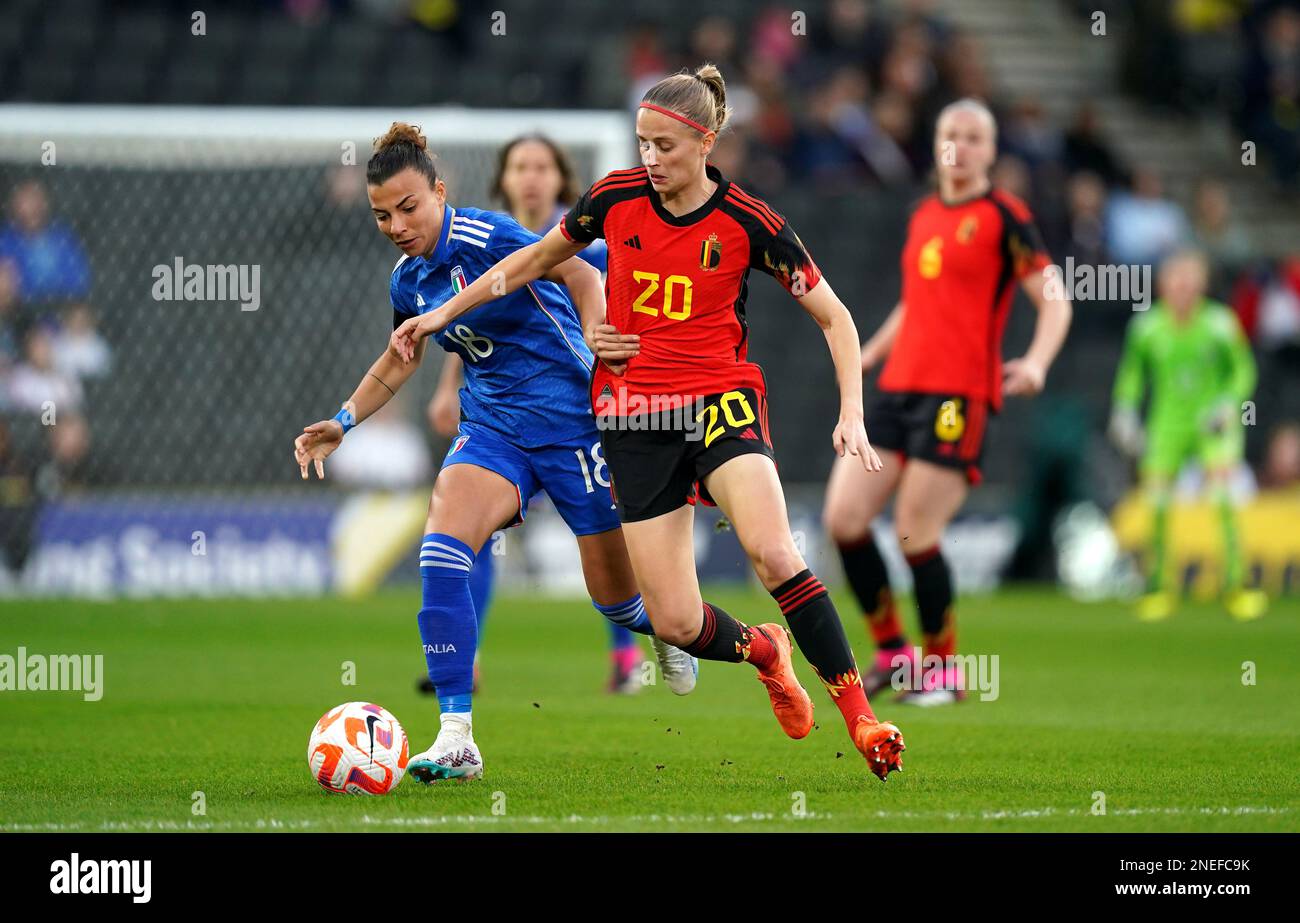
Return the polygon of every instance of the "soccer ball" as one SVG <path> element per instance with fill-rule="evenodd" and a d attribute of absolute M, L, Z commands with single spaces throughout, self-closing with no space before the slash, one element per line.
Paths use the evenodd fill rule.
<path fill-rule="evenodd" d="M 332 709 L 320 718 L 310 735 L 307 757 L 312 775 L 323 788 L 334 793 L 381 795 L 392 791 L 404 776 L 409 757 L 407 736 L 395 717 L 381 706 L 362 702 L 350 702 Z"/>

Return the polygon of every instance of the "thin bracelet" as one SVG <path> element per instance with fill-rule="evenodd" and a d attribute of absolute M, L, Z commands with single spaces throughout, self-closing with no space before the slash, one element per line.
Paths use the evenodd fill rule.
<path fill-rule="evenodd" d="M 373 373 L 367 372 L 369 376 L 374 378 L 390 392 L 390 395 L 395 397 L 395 391 L 376 375 Z"/>

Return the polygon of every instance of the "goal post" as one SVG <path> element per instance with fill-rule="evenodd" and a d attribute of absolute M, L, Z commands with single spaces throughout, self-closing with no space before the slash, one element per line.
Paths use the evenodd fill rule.
<path fill-rule="evenodd" d="M 355 145 L 356 160 L 364 163 L 372 141 L 398 120 L 420 125 L 438 158 L 451 160 L 463 169 L 462 157 L 481 167 L 491 162 L 498 147 L 523 134 L 539 133 L 550 137 L 573 156 L 586 182 L 635 163 L 632 119 L 622 112 L 559 110 L 479 110 L 461 107 L 402 108 L 201 107 L 4 104 L 0 106 L 0 161 L 9 164 L 41 164 L 42 145 L 52 141 L 65 163 L 183 166 L 172 159 L 184 156 L 188 165 L 258 165 L 272 163 L 343 163 L 344 144 Z M 467 171 L 465 195 L 476 200 L 482 193 L 469 182 L 481 174 Z"/>

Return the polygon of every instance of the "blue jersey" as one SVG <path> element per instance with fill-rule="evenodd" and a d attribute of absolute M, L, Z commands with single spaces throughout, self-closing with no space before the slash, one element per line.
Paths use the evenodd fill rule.
<path fill-rule="evenodd" d="M 556 444 L 595 430 L 588 394 L 593 356 L 584 341 L 577 313 L 562 286 L 540 279 L 459 318 L 434 337 L 440 346 L 464 359 L 464 385 L 459 393 L 462 418 L 493 430 L 521 448 L 534 448 Z M 446 207 L 438 243 L 430 257 L 402 257 L 393 271 L 390 285 L 395 327 L 406 319 L 437 308 L 509 254 L 540 239 L 507 215 L 471 208 Z"/>

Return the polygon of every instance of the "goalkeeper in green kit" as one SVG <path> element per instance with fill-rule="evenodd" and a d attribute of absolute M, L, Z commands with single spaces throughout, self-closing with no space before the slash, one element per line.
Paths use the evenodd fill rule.
<path fill-rule="evenodd" d="M 1256 381 L 1256 368 L 1249 344 L 1234 314 L 1225 306 L 1206 298 L 1207 266 L 1203 256 L 1191 250 L 1170 255 L 1160 266 L 1158 282 L 1159 298 L 1148 311 L 1130 321 L 1114 387 L 1109 436 L 1122 451 L 1140 459 L 1142 482 L 1154 506 L 1154 524 L 1147 592 L 1138 602 L 1138 618 L 1152 622 L 1172 615 L 1178 595 L 1168 587 L 1167 562 L 1168 514 L 1173 483 L 1185 462 L 1198 462 L 1203 469 L 1218 511 L 1223 543 L 1225 607 L 1235 619 L 1254 619 L 1264 614 L 1268 600 L 1261 591 L 1245 589 L 1236 513 L 1228 492 L 1228 478 L 1243 456 L 1242 404 L 1252 396 Z M 1151 396 L 1144 429 L 1138 409 L 1149 386 Z"/>

